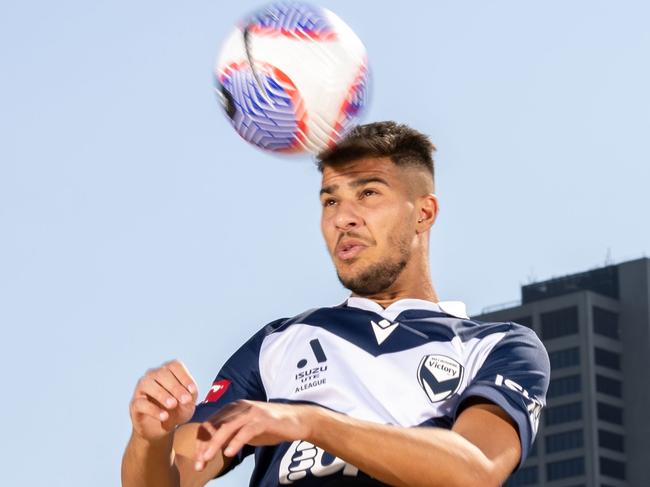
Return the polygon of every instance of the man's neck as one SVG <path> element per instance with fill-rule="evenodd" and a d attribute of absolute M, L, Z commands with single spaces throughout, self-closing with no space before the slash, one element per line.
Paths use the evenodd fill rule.
<path fill-rule="evenodd" d="M 352 297 L 360 297 L 372 300 L 381 306 L 385 309 L 393 303 L 402 299 L 420 299 L 436 303 L 439 301 L 438 297 L 432 285 L 429 281 L 428 283 L 423 283 L 424 285 L 415 289 L 409 286 L 409 288 L 395 289 L 392 287 L 379 293 L 368 295 L 363 295 L 352 293 Z"/>

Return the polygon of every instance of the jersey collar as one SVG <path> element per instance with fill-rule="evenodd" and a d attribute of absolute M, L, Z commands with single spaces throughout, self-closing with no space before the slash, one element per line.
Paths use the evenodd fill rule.
<path fill-rule="evenodd" d="M 429 301 L 418 299 L 402 299 L 395 302 L 384 309 L 376 302 L 367 298 L 351 296 L 346 301 L 345 305 L 351 307 L 362 309 L 376 313 L 389 320 L 392 321 L 402 312 L 409 309 L 415 309 L 435 311 L 463 319 L 470 319 L 467 315 L 465 303 L 458 301 L 443 301 L 436 303 Z"/>

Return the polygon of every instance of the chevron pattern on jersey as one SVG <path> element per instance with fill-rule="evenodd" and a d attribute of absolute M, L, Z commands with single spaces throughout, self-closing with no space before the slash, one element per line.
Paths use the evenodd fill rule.
<path fill-rule="evenodd" d="M 324 40 L 333 40 L 337 38 L 336 33 L 329 22 L 323 10 L 311 5 L 295 2 L 280 2 L 271 5 L 257 12 L 250 18 L 246 27 L 250 32 L 261 35 L 282 35 L 301 39 Z"/>
<path fill-rule="evenodd" d="M 246 62 L 229 66 L 219 77 L 222 92 L 226 91 L 232 107 L 231 113 L 231 122 L 242 138 L 267 150 L 290 152 L 301 148 L 306 132 L 306 112 L 299 92 L 288 76 L 278 69 L 268 65 L 257 65 L 257 77 Z"/>

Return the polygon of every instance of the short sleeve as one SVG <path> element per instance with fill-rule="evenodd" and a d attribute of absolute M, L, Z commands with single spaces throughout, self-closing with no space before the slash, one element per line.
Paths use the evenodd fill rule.
<path fill-rule="evenodd" d="M 273 328 L 274 322 L 266 327 L 255 335 L 237 350 L 226 362 L 216 377 L 203 402 L 197 405 L 194 415 L 189 422 L 201 422 L 207 420 L 224 406 L 238 400 L 244 400 L 267 401 L 266 393 L 262 383 L 259 367 L 259 354 L 262 341 Z M 227 468 L 222 471 L 219 476 L 224 474 L 242 462 L 244 458 L 255 452 L 253 447 L 246 445 L 233 459 Z"/>
<path fill-rule="evenodd" d="M 462 394 L 459 405 L 471 397 L 481 397 L 487 399 L 501 407 L 516 423 L 521 443 L 521 460 L 519 466 L 523 464 L 529 453 L 537 433 L 541 410 L 545 406 L 550 374 L 549 358 L 545 348 L 533 330 L 512 323 L 512 327 L 491 351 L 476 375 Z"/>

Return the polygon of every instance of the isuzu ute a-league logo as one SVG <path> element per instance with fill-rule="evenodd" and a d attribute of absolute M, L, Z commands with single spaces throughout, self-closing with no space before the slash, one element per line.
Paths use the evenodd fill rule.
<path fill-rule="evenodd" d="M 295 379 L 294 393 L 299 393 L 315 387 L 321 386 L 326 383 L 326 379 L 325 375 L 327 371 L 327 358 L 323 349 L 318 339 L 312 339 L 309 344 L 317 363 L 307 368 L 305 368 L 310 362 L 307 358 L 300 359 L 296 366 L 300 370 L 295 373 L 294 381 Z"/>
<path fill-rule="evenodd" d="M 459 389 L 463 374 L 463 366 L 457 361 L 444 355 L 427 355 L 422 359 L 418 368 L 418 381 L 431 402 L 439 402 L 453 395 Z"/>

